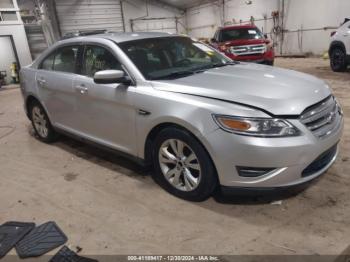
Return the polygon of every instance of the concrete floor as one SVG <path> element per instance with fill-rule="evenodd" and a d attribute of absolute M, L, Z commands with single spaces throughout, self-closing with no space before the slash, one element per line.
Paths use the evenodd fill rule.
<path fill-rule="evenodd" d="M 127 160 L 65 138 L 52 145 L 43 144 L 33 137 L 33 130 L 22 109 L 22 100 L 19 89 L 0 89 L 0 223 L 10 220 L 33 221 L 39 224 L 51 220 L 56 221 L 69 238 L 68 244 L 73 249 L 77 246 L 83 248 L 81 254 L 87 255 L 110 254 L 286 254 L 339 254 L 350 244 L 350 118 L 350 73 L 332 73 L 327 62 L 320 59 L 277 59 L 277 66 L 294 69 L 313 74 L 324 79 L 331 85 L 345 112 L 346 122 L 343 139 L 340 144 L 340 155 L 335 164 L 325 175 L 305 191 L 295 196 L 283 200 L 282 205 L 272 205 L 267 201 L 255 201 L 244 198 L 228 197 L 219 201 L 213 198 L 201 203 L 192 203 L 175 198 L 158 187 L 144 171 Z"/>

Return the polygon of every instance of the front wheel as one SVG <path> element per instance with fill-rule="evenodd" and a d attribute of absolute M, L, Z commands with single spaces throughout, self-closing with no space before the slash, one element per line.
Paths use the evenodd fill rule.
<path fill-rule="evenodd" d="M 155 169 L 153 173 L 154 180 L 159 184 L 167 191 L 172 194 L 183 199 L 193 201 L 202 201 L 211 196 L 217 185 L 217 178 L 215 169 L 209 156 L 205 149 L 197 139 L 193 137 L 190 133 L 184 130 L 176 128 L 167 128 L 160 132 L 155 141 L 153 151 L 153 162 Z"/>
<path fill-rule="evenodd" d="M 335 48 L 331 51 L 330 58 L 330 63 L 331 67 L 334 72 L 343 72 L 345 71 L 347 67 L 346 58 L 346 53 L 340 48 Z"/>

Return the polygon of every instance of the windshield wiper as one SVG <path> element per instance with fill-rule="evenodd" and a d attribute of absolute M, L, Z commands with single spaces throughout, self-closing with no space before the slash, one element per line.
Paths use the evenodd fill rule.
<path fill-rule="evenodd" d="M 213 67 L 222 67 L 230 65 L 235 65 L 240 63 L 237 61 L 232 61 L 234 62 L 220 63 L 213 64 Z"/>
<path fill-rule="evenodd" d="M 205 71 L 206 70 L 213 69 L 211 68 L 221 67 L 229 65 L 235 65 L 240 63 L 236 61 L 231 61 L 233 62 L 221 63 L 207 64 L 203 66 L 196 68 L 195 68 L 194 72 L 196 73 Z"/>
<path fill-rule="evenodd" d="M 178 71 L 167 74 L 162 76 L 156 77 L 151 77 L 152 80 L 170 79 L 172 79 L 184 77 L 195 74 L 196 72 L 188 70 L 183 70 L 185 71 Z"/>

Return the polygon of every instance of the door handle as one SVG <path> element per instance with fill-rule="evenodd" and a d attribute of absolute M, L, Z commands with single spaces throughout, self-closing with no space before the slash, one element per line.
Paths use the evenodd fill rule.
<path fill-rule="evenodd" d="M 45 87 L 47 82 L 46 80 L 42 78 L 38 78 L 37 80 L 38 84 L 42 87 Z"/>
<path fill-rule="evenodd" d="M 83 84 L 75 86 L 76 91 L 77 90 L 82 94 L 84 94 L 88 92 L 88 88 Z"/>

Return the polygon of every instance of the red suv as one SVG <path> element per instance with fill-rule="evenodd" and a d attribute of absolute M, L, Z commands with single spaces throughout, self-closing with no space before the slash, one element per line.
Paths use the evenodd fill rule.
<path fill-rule="evenodd" d="M 261 63 L 270 65 L 274 65 L 274 50 L 271 41 L 267 39 L 258 28 L 254 25 L 239 25 L 235 26 L 232 26 L 220 28 L 216 31 L 214 38 L 211 39 L 211 45 L 215 48 L 224 53 L 233 60 L 237 60 L 241 61 Z"/>

